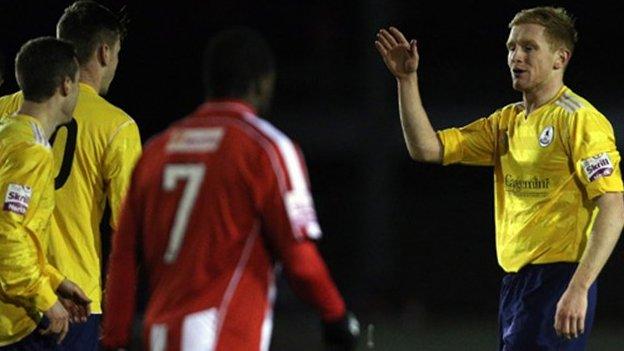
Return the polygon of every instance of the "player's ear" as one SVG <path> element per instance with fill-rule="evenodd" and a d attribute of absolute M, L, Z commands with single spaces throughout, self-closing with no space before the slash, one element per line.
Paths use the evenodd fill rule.
<path fill-rule="evenodd" d="M 66 97 L 70 94 L 72 87 L 73 80 L 70 77 L 66 76 L 62 81 L 60 87 L 59 86 L 59 91 L 62 97 Z"/>
<path fill-rule="evenodd" d="M 97 48 L 97 52 L 96 52 L 98 63 L 102 66 L 107 66 L 109 63 L 111 59 L 112 52 L 112 48 L 105 42 L 101 42 L 98 46 Z"/>
<path fill-rule="evenodd" d="M 556 57 L 553 68 L 557 70 L 562 69 L 566 67 L 571 57 L 571 53 L 568 49 L 562 48 L 561 48 L 556 51 Z"/>

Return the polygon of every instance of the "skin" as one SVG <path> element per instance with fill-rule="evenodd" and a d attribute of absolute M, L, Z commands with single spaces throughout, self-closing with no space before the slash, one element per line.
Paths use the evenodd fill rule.
<path fill-rule="evenodd" d="M 105 42 L 101 42 L 95 49 L 89 61 L 80 67 L 80 82 L 89 85 L 95 89 L 99 95 L 106 95 L 114 78 L 119 61 L 119 53 L 121 49 L 121 43 L 119 39 L 117 39 L 112 46 Z"/>
<path fill-rule="evenodd" d="M 415 39 L 409 42 L 397 28 L 391 27 L 379 31 L 375 45 L 388 69 L 396 78 L 398 87 L 400 118 L 407 147 L 411 157 L 418 161 L 441 163 L 443 158 L 443 147 L 432 126 L 422 103 L 418 83 L 419 55 Z M 554 326 L 556 333 L 568 339 L 579 337 L 585 329 L 584 323 L 587 310 L 588 291 L 610 256 L 624 226 L 624 202 L 621 193 L 607 193 L 594 200 L 599 212 L 580 262 L 566 290 L 558 301 Z M 522 93 L 527 116 L 533 111 L 553 98 L 563 85 L 564 71 L 571 57 L 571 51 L 565 47 L 555 45 L 548 40 L 543 26 L 535 24 L 519 24 L 511 28 L 507 43 L 508 55 L 507 60 L 512 80 L 512 87 Z"/>

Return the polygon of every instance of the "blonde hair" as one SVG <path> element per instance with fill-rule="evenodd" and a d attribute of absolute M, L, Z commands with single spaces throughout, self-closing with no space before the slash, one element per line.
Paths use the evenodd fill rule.
<path fill-rule="evenodd" d="M 522 24 L 536 24 L 544 27 L 546 36 L 552 49 L 557 49 L 562 46 L 572 53 L 575 45 L 578 40 L 578 34 L 574 26 L 575 19 L 566 12 L 565 8 L 545 7 L 534 7 L 536 8 L 526 9 L 518 12 L 509 24 L 510 29 L 514 26 Z"/>

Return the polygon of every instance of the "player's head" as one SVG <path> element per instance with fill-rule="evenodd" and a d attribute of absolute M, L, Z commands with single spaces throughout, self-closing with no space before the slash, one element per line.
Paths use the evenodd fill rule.
<path fill-rule="evenodd" d="M 563 79 L 563 74 L 572 54 L 577 38 L 577 32 L 574 26 L 574 20 L 563 8 L 545 7 L 536 7 L 518 12 L 509 24 L 510 32 L 507 42 L 508 54 L 508 64 L 511 70 L 513 85 L 514 89 L 525 92 L 529 92 L 549 82 L 553 79 Z"/>
<path fill-rule="evenodd" d="M 261 112 L 267 111 L 273 93 L 275 77 L 275 60 L 272 51 L 265 40 L 259 33 L 247 28 L 235 28 L 218 32 L 209 42 L 204 53 L 203 64 L 204 85 L 208 99 L 243 99 L 250 103 Z"/>
<path fill-rule="evenodd" d="M 106 94 L 114 77 L 118 63 L 118 57 L 121 46 L 121 41 L 124 37 L 126 32 L 124 16 L 115 14 L 110 10 L 94 1 L 88 0 L 82 0 L 74 3 L 65 9 L 64 13 L 57 23 L 57 37 L 67 40 L 74 44 L 81 68 L 97 70 L 97 74 L 101 76 L 101 81 L 98 92 L 102 95 Z"/>
<path fill-rule="evenodd" d="M 78 84 L 79 76 L 79 68 L 74 48 L 69 42 L 51 37 L 43 37 L 28 41 L 22 46 L 15 59 L 15 73 L 16 79 L 26 101 L 38 103 L 45 103 L 53 99 L 54 105 L 59 107 L 58 122 L 63 123 L 70 120 L 75 107 L 79 90 Z"/>

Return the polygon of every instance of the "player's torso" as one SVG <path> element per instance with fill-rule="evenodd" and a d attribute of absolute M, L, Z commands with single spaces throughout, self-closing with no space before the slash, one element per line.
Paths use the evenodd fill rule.
<path fill-rule="evenodd" d="M 257 158 L 262 157 L 257 151 L 258 145 L 243 131 L 250 126 L 241 118 L 213 116 L 209 118 L 197 117 L 187 118 L 150 143 L 137 169 L 138 180 L 145 205 L 144 229 L 142 241 L 144 259 L 150 270 L 151 299 L 147 317 L 148 321 L 165 320 L 210 307 L 220 308 L 227 296 L 238 301 L 242 292 L 251 301 L 266 301 L 267 282 L 271 273 L 272 262 L 260 234 L 261 220 L 254 187 L 263 186 L 252 182 L 258 167 Z M 265 305 L 249 306 L 250 322 L 255 308 L 264 314 Z"/>

